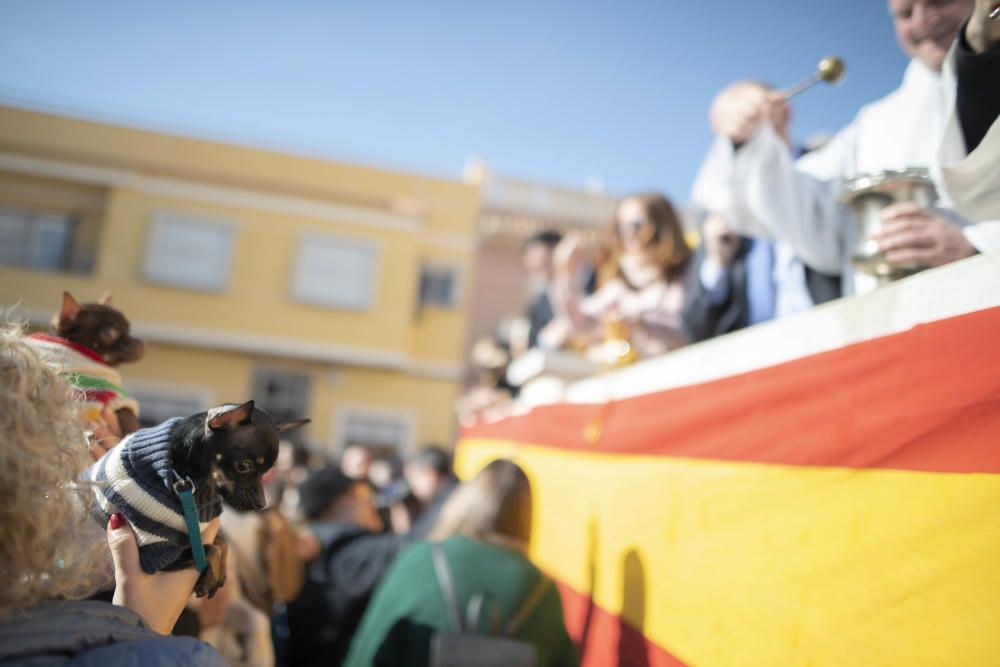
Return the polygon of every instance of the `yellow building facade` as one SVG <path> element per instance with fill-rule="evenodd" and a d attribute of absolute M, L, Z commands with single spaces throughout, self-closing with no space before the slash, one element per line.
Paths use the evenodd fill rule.
<path fill-rule="evenodd" d="M 330 454 L 353 442 L 410 450 L 430 441 L 450 445 L 454 435 L 453 404 L 461 376 L 476 249 L 478 189 L 467 184 L 10 108 L 0 106 L 0 301 L 40 326 L 48 321 L 67 289 L 82 302 L 93 301 L 106 289 L 148 345 L 145 359 L 119 369 L 149 419 L 253 397 L 276 413 L 303 412 L 313 419 L 304 438 Z"/>

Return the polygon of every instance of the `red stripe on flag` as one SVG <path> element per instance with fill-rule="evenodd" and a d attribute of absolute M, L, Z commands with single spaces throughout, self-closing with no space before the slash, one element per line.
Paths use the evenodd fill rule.
<path fill-rule="evenodd" d="M 585 451 L 817 466 L 919 470 L 923 471 L 1000 473 L 1000 308 L 993 308 L 917 326 L 910 330 L 723 379 L 634 397 L 599 405 L 567 404 L 540 406 L 527 415 L 465 429 L 462 438 L 498 439 Z M 587 439 L 598 432 L 596 443 Z"/>
<path fill-rule="evenodd" d="M 658 645 L 650 641 L 638 630 L 592 602 L 591 598 L 577 592 L 570 587 L 556 581 L 561 597 L 567 630 L 581 651 L 581 667 L 606 667 L 613 664 L 622 667 L 685 667 L 685 664 Z"/>

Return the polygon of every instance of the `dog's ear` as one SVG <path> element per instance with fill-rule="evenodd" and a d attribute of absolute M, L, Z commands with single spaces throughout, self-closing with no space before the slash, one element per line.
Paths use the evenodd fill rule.
<path fill-rule="evenodd" d="M 62 307 L 58 315 L 58 321 L 61 323 L 69 323 L 74 322 L 81 310 L 80 305 L 68 291 L 64 291 Z"/>
<path fill-rule="evenodd" d="M 310 418 L 303 418 L 305 419 L 289 420 L 284 420 L 280 421 L 275 424 L 277 431 L 281 433 L 301 427 L 311 422 Z"/>
<path fill-rule="evenodd" d="M 103 292 L 98 301 L 98 305 L 107 306 L 111 306 L 112 295 L 110 290 Z"/>
<path fill-rule="evenodd" d="M 214 408 L 208 412 L 206 419 L 206 426 L 211 430 L 216 430 L 232 428 L 238 425 L 243 425 L 252 423 L 252 417 L 254 409 L 254 401 L 251 400 L 243 404 L 235 407 L 225 406 Z"/>

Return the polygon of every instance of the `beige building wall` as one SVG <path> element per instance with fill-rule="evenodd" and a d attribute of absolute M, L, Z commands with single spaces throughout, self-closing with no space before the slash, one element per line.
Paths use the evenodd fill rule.
<path fill-rule="evenodd" d="M 462 370 L 474 276 L 479 191 L 466 184 L 0 107 L 0 207 L 8 215 L 62 214 L 77 221 L 70 256 L 56 269 L 0 263 L 0 303 L 38 324 L 46 323 L 67 289 L 82 301 L 93 301 L 107 288 L 149 346 L 144 361 L 121 369 L 128 385 L 143 395 L 205 406 L 250 398 L 255 369 L 293 373 L 308 377 L 308 441 L 334 454 L 344 442 L 350 420 L 368 421 L 368 432 L 388 420 L 407 449 L 430 441 L 451 444 L 455 431 L 452 408 Z M 222 231 L 231 257 L 222 287 L 194 288 L 150 277 L 151 256 L 164 252 L 158 234 L 164 218 Z M 363 256 L 373 256 L 368 304 L 364 307 L 320 305 L 302 297 L 302 285 L 327 288 L 323 272 L 298 280 L 304 254 L 320 243 L 361 247 Z M 420 300 L 421 277 L 429 266 L 452 278 L 447 304 Z M 171 247 L 171 270 L 213 271 L 194 262 L 205 249 L 196 242 L 188 250 L 181 235 Z"/>

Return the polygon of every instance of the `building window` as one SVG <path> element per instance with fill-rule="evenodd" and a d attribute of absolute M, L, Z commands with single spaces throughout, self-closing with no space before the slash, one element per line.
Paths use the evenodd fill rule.
<path fill-rule="evenodd" d="M 211 219 L 194 217 L 165 212 L 156 212 L 151 220 L 144 266 L 144 277 L 151 282 L 170 286 L 207 291 L 222 291 L 227 287 L 231 268 L 235 232 L 232 224 Z"/>
<path fill-rule="evenodd" d="M 336 444 L 340 452 L 352 445 L 364 446 L 374 452 L 379 456 L 402 455 L 411 449 L 412 418 L 406 415 L 365 410 L 343 409 L 338 414 L 339 434 Z"/>
<path fill-rule="evenodd" d="M 70 270 L 74 238 L 78 223 L 76 218 L 67 214 L 48 214 L 4 207 L 0 207 L 0 264 L 46 271 Z"/>
<path fill-rule="evenodd" d="M 430 264 L 424 264 L 421 272 L 419 301 L 422 306 L 429 305 L 450 308 L 456 307 L 458 300 L 458 272 L 454 267 Z"/>
<path fill-rule="evenodd" d="M 306 417 L 310 401 L 310 379 L 309 374 L 264 368 L 258 368 L 253 371 L 251 393 L 257 407 L 262 408 L 277 420 L 299 419 Z"/>
<path fill-rule="evenodd" d="M 127 383 L 126 389 L 137 401 L 140 409 L 139 420 L 143 427 L 154 426 L 174 417 L 186 417 L 206 411 L 211 405 L 211 397 L 209 392 L 197 389 L 177 387 Z"/>
<path fill-rule="evenodd" d="M 377 248 L 372 244 L 329 235 L 308 234 L 300 236 L 294 271 L 292 293 L 295 299 L 304 303 L 343 309 L 366 310 L 372 307 L 376 277 Z"/>

